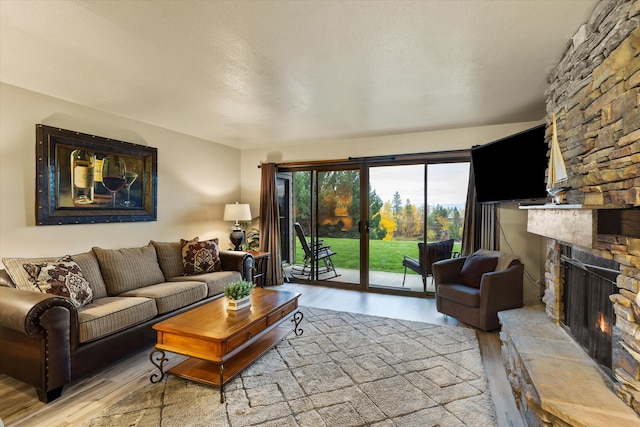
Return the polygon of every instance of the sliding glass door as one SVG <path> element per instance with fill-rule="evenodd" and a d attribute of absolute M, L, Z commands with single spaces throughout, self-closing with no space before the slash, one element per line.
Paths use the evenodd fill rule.
<path fill-rule="evenodd" d="M 418 243 L 424 241 L 425 172 L 425 165 L 421 164 L 377 167 L 369 167 L 369 201 L 368 264 L 368 286 L 372 288 L 399 290 L 410 292 L 425 292 L 421 276 L 413 274 L 404 275 L 403 262 L 418 261 Z"/>
<path fill-rule="evenodd" d="M 314 281 L 329 281 L 359 284 L 360 248 L 359 232 L 360 218 L 360 169 L 328 169 L 324 168 L 307 171 L 298 171 L 293 173 L 295 190 L 294 197 L 293 218 L 295 257 L 295 263 L 290 270 L 295 278 Z"/>
<path fill-rule="evenodd" d="M 425 295 L 434 291 L 431 275 L 423 274 L 419 246 L 440 240 L 455 239 L 454 251 L 459 251 L 461 246 L 469 171 L 468 155 L 454 158 L 396 162 L 364 163 L 352 166 L 318 165 L 290 170 L 292 179 L 291 218 L 282 223 L 289 223 L 289 243 L 292 251 L 289 269 L 292 279 L 379 292 L 413 295 Z"/>
<path fill-rule="evenodd" d="M 368 287 L 411 293 L 434 293 L 432 276 L 425 271 L 424 255 L 421 257 L 420 247 L 427 243 L 453 238 L 458 252 L 462 239 L 462 231 L 468 180 L 469 162 L 451 162 L 447 163 L 429 163 L 369 167 L 369 184 L 371 189 L 369 202 L 368 267 Z"/>

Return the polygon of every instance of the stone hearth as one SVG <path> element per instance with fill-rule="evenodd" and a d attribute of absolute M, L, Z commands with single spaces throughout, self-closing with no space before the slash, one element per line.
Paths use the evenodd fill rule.
<path fill-rule="evenodd" d="M 501 333 L 503 356 L 516 401 L 526 423 L 530 426 L 544 425 L 563 426 L 640 426 L 640 421 L 635 412 L 612 393 L 603 374 L 595 363 L 564 329 L 552 322 L 547 316 L 543 305 L 538 305 L 500 312 L 498 316 L 503 326 Z"/>

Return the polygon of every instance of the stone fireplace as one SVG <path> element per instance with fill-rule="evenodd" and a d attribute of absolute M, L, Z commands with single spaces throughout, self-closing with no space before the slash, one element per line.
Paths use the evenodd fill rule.
<path fill-rule="evenodd" d="M 553 114 L 557 116 L 558 141 L 567 167 L 570 188 L 566 205 L 547 205 L 529 208 L 527 231 L 546 237 L 544 292 L 541 306 L 501 313 L 504 363 L 520 410 L 529 425 L 614 425 L 616 420 L 627 425 L 640 425 L 640 417 L 621 407 L 620 401 L 633 413 L 640 415 L 640 0 L 603 0 L 596 7 L 589 21 L 579 29 L 568 45 L 565 53 L 548 77 L 547 101 L 548 125 Z M 567 305 L 566 269 L 562 258 L 569 252 L 580 252 L 608 266 L 614 283 L 609 299 L 613 314 L 605 328 L 610 328 L 611 358 L 609 371 L 595 362 L 578 343 L 566 318 L 576 316 Z M 547 126 L 547 140 L 551 141 L 551 129 Z"/>

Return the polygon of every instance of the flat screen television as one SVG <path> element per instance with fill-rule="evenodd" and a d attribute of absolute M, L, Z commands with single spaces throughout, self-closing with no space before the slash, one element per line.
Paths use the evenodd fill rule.
<path fill-rule="evenodd" d="M 547 152 L 549 147 L 545 141 L 545 126 L 541 125 L 513 135 L 479 146 L 472 147 L 471 156 L 478 203 L 510 202 L 515 201 L 537 203 L 543 202 L 547 197 L 545 177 L 548 164 Z"/>

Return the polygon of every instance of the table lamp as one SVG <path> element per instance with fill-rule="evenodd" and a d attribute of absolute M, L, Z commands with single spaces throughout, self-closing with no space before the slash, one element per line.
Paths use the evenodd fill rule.
<path fill-rule="evenodd" d="M 249 204 L 239 204 L 237 202 L 234 204 L 226 204 L 225 207 L 223 219 L 225 221 L 235 221 L 230 236 L 230 241 L 235 246 L 234 250 L 239 251 L 242 244 L 245 238 L 245 234 L 240 226 L 239 221 L 249 221 L 252 219 Z"/>

